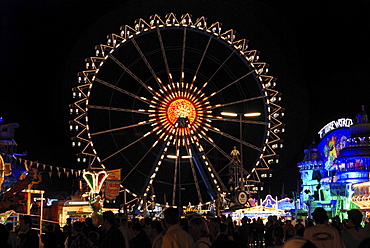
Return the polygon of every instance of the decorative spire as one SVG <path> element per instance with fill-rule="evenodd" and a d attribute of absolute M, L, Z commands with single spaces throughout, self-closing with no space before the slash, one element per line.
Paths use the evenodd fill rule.
<path fill-rule="evenodd" d="M 368 118 L 367 114 L 365 110 L 365 106 L 363 104 L 362 107 L 362 111 L 356 115 L 356 122 L 357 124 L 368 123 Z"/>

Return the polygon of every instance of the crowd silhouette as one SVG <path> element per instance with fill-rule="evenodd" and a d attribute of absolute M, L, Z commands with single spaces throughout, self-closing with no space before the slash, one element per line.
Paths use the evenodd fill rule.
<path fill-rule="evenodd" d="M 364 221 L 363 213 L 356 209 L 348 211 L 348 219 L 341 220 L 336 216 L 330 219 L 325 209 L 318 207 L 312 213 L 313 219 L 306 219 L 288 220 L 279 219 L 275 216 L 269 216 L 265 223 L 259 218 L 253 218 L 243 217 L 238 223 L 232 220 L 230 216 L 214 217 L 206 217 L 195 214 L 191 214 L 181 218 L 176 208 L 167 208 L 163 214 L 163 219 L 154 219 L 147 217 L 142 219 L 134 218 L 129 220 L 123 216 L 117 215 L 110 211 L 104 212 L 98 226 L 94 225 L 92 219 L 88 217 L 82 221 L 72 221 L 68 219 L 66 225 L 61 228 L 58 224 L 51 224 L 47 225 L 40 244 L 37 232 L 32 229 L 32 222 L 29 216 L 22 217 L 20 223 L 13 232 L 12 223 L 0 224 L 0 241 L 1 247 L 8 248 L 142 248 L 218 248 L 222 247 L 243 248 L 276 248 L 280 247 L 291 248 L 370 248 L 370 226 L 368 220 Z"/>

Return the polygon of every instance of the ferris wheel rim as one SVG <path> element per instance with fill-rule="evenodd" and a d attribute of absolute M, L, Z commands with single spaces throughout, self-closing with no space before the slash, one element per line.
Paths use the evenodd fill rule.
<path fill-rule="evenodd" d="M 147 34 L 144 32 L 140 32 L 139 34 L 133 35 L 122 43 L 119 44 L 114 47 L 100 64 L 100 66 L 96 69 L 94 73 L 95 78 L 98 74 L 99 70 L 106 60 L 113 57 L 115 52 L 121 47 L 123 43 L 128 44 L 127 42 L 133 41 L 135 37 L 138 38 L 142 35 Z M 270 111 L 267 109 L 269 101 L 267 94 L 265 90 L 263 98 L 265 102 L 264 106 L 265 108 L 265 112 L 270 114 L 265 116 L 266 124 L 266 130 L 269 129 L 268 126 L 270 123 L 269 121 L 271 120 Z M 88 103 L 91 90 L 95 81 L 94 77 L 89 87 L 88 95 L 86 99 L 85 120 L 87 124 L 89 121 L 88 117 L 89 105 Z M 248 64 L 246 58 L 241 59 L 250 70 L 250 72 L 255 74 L 254 77 L 256 81 L 258 80 L 262 81 L 254 68 L 251 67 L 251 63 Z M 101 165 L 102 162 L 98 154 L 94 148 L 94 146 L 91 135 L 88 130 L 88 135 L 90 140 L 89 144 L 93 149 L 95 155 L 94 159 L 96 159 Z M 189 27 L 194 28 L 188 25 L 180 26 L 182 25 L 176 26 L 171 25 L 169 26 L 163 25 L 162 29 L 172 30 L 184 28 L 185 29 Z M 232 42 L 225 42 L 225 39 L 221 39 L 222 35 L 221 37 L 220 33 L 217 39 L 213 37 L 213 39 L 218 41 L 226 46 L 231 50 L 232 50 L 231 46 Z M 212 38 L 214 35 L 214 33 L 208 32 L 208 28 L 206 31 L 198 29 L 194 29 L 190 31 L 195 31 L 200 33 L 205 34 Z M 261 149 L 265 150 L 266 144 L 267 146 L 268 136 L 266 140 L 266 138 L 269 134 L 270 131 L 266 131 L 265 134 L 266 143 Z M 160 32 L 157 30 L 161 28 L 156 27 L 156 30 L 152 29 L 148 29 L 146 32 Z M 261 85 L 257 83 L 262 94 L 264 87 L 261 81 Z M 238 51 L 234 46 L 234 50 L 239 52 L 239 56 L 242 56 L 239 49 Z M 263 155 L 259 158 L 261 159 Z"/>

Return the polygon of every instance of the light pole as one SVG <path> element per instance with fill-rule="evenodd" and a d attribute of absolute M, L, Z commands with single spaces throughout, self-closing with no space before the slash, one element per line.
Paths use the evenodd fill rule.
<path fill-rule="evenodd" d="M 240 153 L 239 177 L 237 174 L 239 173 L 236 173 L 235 177 L 236 181 L 239 185 L 240 190 L 243 191 L 244 191 L 243 163 L 243 137 L 243 128 L 242 126 L 243 116 L 246 117 L 257 117 L 261 115 L 261 113 L 259 112 L 242 113 L 224 112 L 219 113 L 223 116 L 232 117 L 238 117 L 239 115 L 239 143 L 240 149 L 239 147 Z"/>

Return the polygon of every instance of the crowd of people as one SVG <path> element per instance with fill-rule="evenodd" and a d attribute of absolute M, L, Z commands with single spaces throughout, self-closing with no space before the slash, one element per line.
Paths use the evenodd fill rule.
<path fill-rule="evenodd" d="M 11 223 L 4 225 L 0 224 L 0 243 L 3 248 L 37 248 L 41 247 L 48 248 L 218 248 L 222 247 L 243 248 L 259 247 L 274 248 L 282 247 L 289 248 L 370 248 L 370 225 L 362 225 L 364 215 L 358 210 L 353 209 L 348 212 L 348 219 L 342 221 L 337 217 L 329 219 L 326 210 L 318 206 L 312 214 L 314 220 L 285 220 L 279 219 L 275 216 L 269 216 L 265 224 L 260 218 L 254 219 L 244 217 L 238 225 L 229 217 L 215 218 L 207 218 L 197 215 L 191 215 L 181 219 L 177 208 L 167 208 L 164 212 L 164 218 L 154 220 L 148 217 L 143 219 L 129 219 L 116 215 L 110 211 L 104 212 L 98 227 L 93 224 L 92 218 L 86 218 L 83 222 L 67 220 L 67 224 L 62 228 L 57 224 L 50 224 L 46 227 L 46 231 L 41 237 L 41 244 L 37 232 L 32 229 L 32 219 L 28 216 L 23 216 L 15 232 L 13 232 Z"/>

